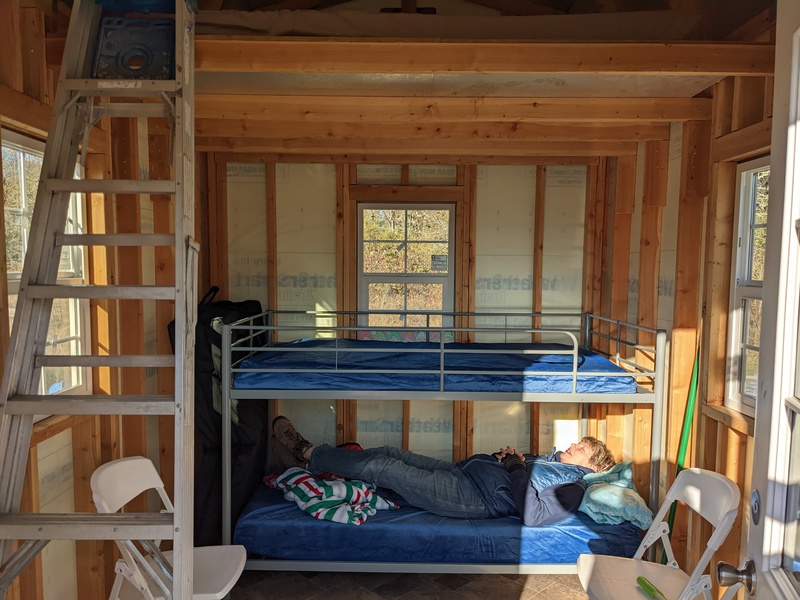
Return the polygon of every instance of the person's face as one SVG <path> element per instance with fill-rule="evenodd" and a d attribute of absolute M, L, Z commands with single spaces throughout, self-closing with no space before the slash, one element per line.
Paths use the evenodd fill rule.
<path fill-rule="evenodd" d="M 595 467 L 590 463 L 593 452 L 592 449 L 587 442 L 581 441 L 572 445 L 560 455 L 560 462 L 566 464 L 571 464 L 588 468 L 594 471 Z"/>

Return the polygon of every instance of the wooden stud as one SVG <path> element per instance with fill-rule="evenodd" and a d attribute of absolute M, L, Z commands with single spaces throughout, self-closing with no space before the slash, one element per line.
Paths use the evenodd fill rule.
<path fill-rule="evenodd" d="M 534 284 L 532 292 L 532 307 L 533 313 L 542 313 L 542 293 L 543 259 L 544 250 L 543 244 L 545 225 L 545 210 L 547 175 L 546 166 L 536 166 L 536 172 L 535 195 L 533 199 L 534 214 L 533 233 L 533 278 Z M 540 318 L 535 317 L 531 328 L 540 328 L 542 324 Z M 534 333 L 531 338 L 534 343 L 540 341 L 542 335 Z"/>
<path fill-rule="evenodd" d="M 744 492 L 740 484 L 745 478 L 745 471 L 747 444 L 747 436 L 731 429 L 722 424 L 718 424 L 719 448 L 717 458 L 716 471 L 728 477 L 740 487 L 740 491 Z M 743 510 L 749 510 L 749 502 L 744 501 L 731 529 L 731 530 L 712 560 L 714 565 L 721 560 L 738 566 L 740 560 L 740 546 L 743 523 Z"/>
<path fill-rule="evenodd" d="M 210 249 L 209 229 L 210 225 L 209 208 L 210 204 L 209 195 L 210 186 L 209 175 L 209 157 L 207 152 L 197 152 L 195 158 L 195 237 L 198 241 L 201 249 Z M 198 290 L 208 290 L 211 286 L 210 260 L 213 255 L 206 251 L 198 255 Z"/>
<path fill-rule="evenodd" d="M 216 279 L 215 284 L 220 288 L 220 298 L 228 298 L 229 294 L 228 235 L 227 200 L 227 190 L 228 184 L 226 163 L 217 162 L 215 177 L 216 192 L 214 232 L 218 254 L 214 255 L 216 262 Z"/>
<path fill-rule="evenodd" d="M 673 315 L 668 393 L 668 408 L 666 416 L 665 447 L 666 451 L 662 474 L 663 493 L 673 482 L 679 442 L 689 395 L 691 375 L 698 346 L 700 325 L 699 304 L 702 281 L 702 250 L 706 197 L 709 191 L 708 164 L 707 158 L 710 152 L 711 128 L 707 122 L 690 122 L 683 126 L 681 172 L 676 249 L 675 289 Z"/>
<path fill-rule="evenodd" d="M 616 183 L 612 200 L 614 209 L 610 215 L 612 224 L 611 237 L 609 245 L 611 250 L 611 282 L 610 315 L 612 319 L 627 320 L 629 267 L 632 214 L 634 209 L 636 173 L 636 157 L 618 157 L 617 164 Z M 612 334 L 616 334 L 616 330 L 612 326 Z M 618 351 L 612 344 L 612 352 Z"/>
<path fill-rule="evenodd" d="M 594 312 L 594 286 L 595 270 L 598 257 L 594 251 L 596 238 L 600 230 L 597 220 L 597 203 L 599 170 L 597 166 L 587 166 L 584 226 L 582 285 L 582 312 Z"/>
<path fill-rule="evenodd" d="M 724 162 L 715 164 L 712 168 L 712 183 L 707 222 L 705 260 L 706 275 L 703 301 L 706 307 L 702 334 L 702 355 L 705 361 L 705 368 L 701 374 L 701 393 L 708 404 L 723 405 L 727 374 L 727 333 L 733 236 L 736 175 L 736 164 Z"/>
<path fill-rule="evenodd" d="M 265 167 L 266 173 L 266 195 L 265 199 L 267 238 L 267 245 L 268 307 L 277 309 L 278 305 L 277 246 L 277 200 L 276 177 L 276 163 L 268 162 Z"/>
<path fill-rule="evenodd" d="M 759 122 L 763 119 L 765 99 L 764 97 L 765 85 L 763 77 L 746 77 L 738 76 L 734 77 L 733 108 L 731 123 L 731 130 L 736 131 Z"/>
<path fill-rule="evenodd" d="M 159 473 L 170 498 L 174 498 L 174 416 L 158 416 L 159 442 Z M 149 169 L 151 179 L 171 179 L 169 139 L 166 135 L 150 136 Z M 175 232 L 173 197 L 168 195 L 150 195 L 153 208 L 153 233 L 171 233 Z M 155 262 L 154 285 L 173 286 L 176 282 L 174 247 L 155 247 L 152 252 Z M 168 325 L 174 316 L 174 302 L 157 302 L 155 307 L 156 341 L 157 353 L 164 355 L 172 354 L 172 347 L 167 333 Z M 175 368 L 157 370 L 157 390 L 159 394 L 170 395 L 174 394 Z"/>
<path fill-rule="evenodd" d="M 26 568 L 12 586 L 8 600 L 44 600 L 43 573 L 42 575 L 43 563 L 41 552 Z M 20 512 L 40 512 L 39 482 L 39 459 L 37 446 L 31 446 L 29 451 L 25 477 L 20 504 Z"/>
<path fill-rule="evenodd" d="M 115 179 L 138 179 L 137 127 L 135 119 L 113 119 L 111 124 L 113 175 Z M 120 328 L 119 345 L 121 353 L 135 355 L 144 353 L 142 302 L 137 300 L 119 300 L 118 304 Z M 147 456 L 146 421 L 144 416 L 124 415 L 122 419 L 123 456 Z M 141 233 L 140 200 L 136 194 L 117 194 L 115 200 L 115 219 L 118 233 Z M 142 258 L 141 249 L 137 247 L 119 247 L 117 251 L 119 269 L 117 282 L 121 285 L 142 285 Z M 140 368 L 126 368 L 121 370 L 121 392 L 127 394 L 144 394 L 144 370 Z M 147 510 L 146 498 L 141 496 L 131 503 L 130 509 L 139 513 Z"/>
<path fill-rule="evenodd" d="M 91 474 L 101 465 L 100 433 L 99 416 L 79 423 L 72 431 L 73 476 L 74 486 L 74 503 L 76 512 L 95 512 L 90 483 Z M 106 581 L 103 561 L 104 553 L 102 541 L 76 541 L 76 565 L 78 589 L 78 598 L 92 600 L 104 600 L 106 596 Z"/>
<path fill-rule="evenodd" d="M 667 177 L 669 158 L 669 142 L 647 142 L 646 147 L 640 240 L 639 284 L 639 297 L 637 307 L 637 321 L 643 327 L 656 328 L 658 323 L 658 288 L 661 266 L 662 217 L 667 198 Z M 657 490 L 649 490 L 651 465 L 650 456 L 653 411 L 650 405 L 638 404 L 631 407 L 633 422 L 632 456 L 634 480 L 643 498 L 648 501 L 651 493 L 658 494 Z M 650 347 L 655 346 L 655 335 L 642 330 L 637 341 L 641 344 Z M 654 367 L 653 357 L 637 351 L 637 362 L 647 367 Z"/>
<path fill-rule="evenodd" d="M 9 87 L 19 92 L 23 92 L 24 88 L 23 47 L 20 37 L 21 26 L 20 3 L 11 1 L 0 2 L 0 54 L 3 58 L 0 62 L 0 83 Z"/>
<path fill-rule="evenodd" d="M 21 54 L 23 77 L 23 94 L 45 104 L 51 104 L 51 99 L 48 87 L 45 48 L 45 30 L 43 13 L 37 8 L 27 8 L 23 7 L 20 11 L 20 28 L 19 35 L 21 46 Z"/>

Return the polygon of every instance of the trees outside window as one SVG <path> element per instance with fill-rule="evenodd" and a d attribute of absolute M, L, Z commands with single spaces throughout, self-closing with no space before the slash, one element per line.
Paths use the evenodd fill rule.
<path fill-rule="evenodd" d="M 729 372 L 726 406 L 754 417 L 757 392 L 761 335 L 762 295 L 765 261 L 767 214 L 770 169 L 768 157 L 738 165 L 737 213 L 732 274 L 729 330 Z"/>
<path fill-rule="evenodd" d="M 359 296 L 358 305 L 360 310 L 381 311 L 435 311 L 453 312 L 453 245 L 454 207 L 447 205 L 412 204 L 392 205 L 365 204 L 359 206 L 359 229 L 360 233 L 359 256 Z M 438 326 L 443 325 L 441 317 L 428 321 L 425 317 L 410 315 L 404 319 L 400 314 L 371 315 L 368 325 L 392 328 Z"/>
<path fill-rule="evenodd" d="M 31 223 L 43 161 L 44 145 L 40 142 L 4 131 L 2 135 L 2 169 L 6 246 L 6 256 L 9 298 L 9 316 L 12 324 L 14 316 L 25 254 L 27 250 Z M 87 333 L 87 302 L 74 299 L 56 299 L 53 303 L 45 354 L 82 355 Z M 56 393 L 66 390 L 77 391 L 88 388 L 88 379 L 85 369 L 74 367 L 48 368 L 43 369 L 40 387 L 42 393 Z M 83 247 L 70 246 L 63 249 L 59 266 L 58 283 L 76 285 L 85 284 Z M 81 199 L 78 194 L 73 194 L 69 211 L 66 233 L 83 233 L 83 213 Z"/>

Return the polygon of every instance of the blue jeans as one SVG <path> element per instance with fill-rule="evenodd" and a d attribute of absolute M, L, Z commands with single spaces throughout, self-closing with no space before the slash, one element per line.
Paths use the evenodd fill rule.
<path fill-rule="evenodd" d="M 329 472 L 348 478 L 360 480 L 390 489 L 401 495 L 408 503 L 440 516 L 463 518 L 489 518 L 491 514 L 475 486 L 456 464 L 387 446 L 359 451 L 349 450 L 322 445 L 314 448 L 309 463 L 309 469 L 313 472 Z"/>

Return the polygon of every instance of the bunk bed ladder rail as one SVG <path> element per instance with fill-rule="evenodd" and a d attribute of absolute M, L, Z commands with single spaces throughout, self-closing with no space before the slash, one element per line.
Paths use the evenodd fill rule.
<path fill-rule="evenodd" d="M 90 540 L 172 539 L 174 549 L 172 599 L 186 600 L 192 597 L 192 510 L 194 382 L 192 356 L 196 316 L 196 278 L 198 247 L 191 237 L 194 231 L 194 129 L 193 122 L 194 18 L 192 8 L 180 0 L 175 3 L 175 15 L 162 26 L 176 29 L 172 71 L 151 80 L 113 72 L 95 80 L 91 72 L 96 43 L 102 46 L 102 2 L 112 7 L 110 0 L 74 0 L 44 158 L 0 396 L 0 597 L 51 539 Z M 173 415 L 175 443 L 175 514 L 139 513 L 99 514 L 95 512 L 52 514 L 19 513 L 34 416 L 43 414 L 64 415 Z M 45 350 L 52 306 L 55 299 L 173 301 L 175 306 L 175 355 L 142 354 L 130 355 L 46 355 Z M 101 117 L 141 118 L 160 117 L 170 120 L 171 180 L 142 178 L 135 180 L 73 179 L 79 160 L 88 151 L 89 131 Z M 175 261 L 174 285 L 106 285 L 72 286 L 56 285 L 61 252 L 63 246 L 173 246 Z M 70 200 L 73 193 L 125 194 L 130 195 L 160 194 L 173 196 L 174 228 L 169 234 L 64 234 Z M 39 388 L 43 367 L 175 368 L 174 395 L 132 394 L 113 395 L 41 394 Z M 132 99 L 128 102 L 102 103 L 101 98 Z M 160 99 L 162 103 L 142 102 L 143 97 Z M 21 541 L 15 552 L 13 541 Z"/>

